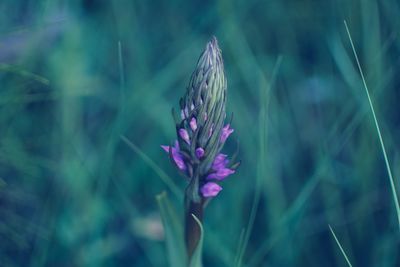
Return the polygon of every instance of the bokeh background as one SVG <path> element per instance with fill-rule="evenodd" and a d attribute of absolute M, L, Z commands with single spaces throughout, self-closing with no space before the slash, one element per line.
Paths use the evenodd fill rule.
<path fill-rule="evenodd" d="M 204 266 L 235 266 L 244 243 L 243 266 L 347 266 L 344 259 L 328 228 L 330 223 L 354 266 L 400 266 L 400 235 L 389 181 L 372 116 L 343 22 L 347 20 L 373 99 L 396 185 L 400 191 L 400 115 L 398 102 L 400 97 L 400 3 L 395 0 L 325 0 L 212 1 L 34 0 L 1 0 L 0 7 L 0 266 L 168 266 L 163 230 L 155 196 L 165 190 L 178 212 L 182 214 L 182 195 L 186 182 L 179 176 L 160 146 L 171 142 L 175 135 L 170 109 L 178 105 L 200 53 L 212 35 L 217 37 L 223 53 L 228 81 L 228 111 L 234 114 L 234 133 L 224 151 L 232 152 L 239 146 L 242 164 L 237 173 L 224 182 L 224 190 L 207 208 L 205 221 Z M 131 144 L 123 141 L 121 135 L 130 140 Z"/>

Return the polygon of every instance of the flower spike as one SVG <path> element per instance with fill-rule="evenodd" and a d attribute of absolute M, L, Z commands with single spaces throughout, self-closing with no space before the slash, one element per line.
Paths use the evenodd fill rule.
<path fill-rule="evenodd" d="M 238 166 L 238 164 L 231 163 L 227 155 L 220 153 L 221 149 L 228 138 L 234 131 L 231 127 L 230 122 L 224 125 L 226 114 L 226 105 L 227 85 L 221 51 L 218 45 L 217 39 L 214 36 L 207 44 L 197 63 L 197 67 L 193 73 L 187 89 L 186 93 L 180 102 L 180 110 L 181 116 L 176 119 L 177 136 L 178 138 L 174 147 L 162 146 L 167 153 L 171 149 L 172 158 L 180 171 L 189 178 L 190 183 L 187 191 L 193 201 L 200 202 L 202 197 L 210 197 L 210 194 L 204 194 L 203 186 L 209 183 L 210 179 L 217 181 L 224 179 L 235 172 L 233 166 Z"/>

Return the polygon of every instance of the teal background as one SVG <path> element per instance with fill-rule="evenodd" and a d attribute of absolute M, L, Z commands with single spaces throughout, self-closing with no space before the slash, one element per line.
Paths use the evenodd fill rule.
<path fill-rule="evenodd" d="M 330 223 L 353 266 L 400 266 L 400 234 L 389 180 L 372 116 L 343 22 L 346 18 L 366 77 L 381 128 L 396 186 L 400 191 L 400 114 L 398 110 L 400 57 L 400 3 L 394 0 L 258 1 L 125 1 L 121 0 L 23 1 L 2 0 L 0 7 L 0 266 L 168 266 L 161 221 L 155 196 L 166 190 L 178 213 L 182 214 L 182 193 L 186 183 L 173 167 L 160 145 L 170 143 L 176 136 L 170 108 L 177 107 L 197 60 L 207 41 L 215 34 L 223 53 L 228 83 L 228 112 L 234 114 L 233 125 L 235 131 L 223 151 L 233 154 L 238 144 L 242 163 L 236 174 L 223 182 L 224 191 L 208 205 L 205 217 L 204 266 L 235 266 L 241 237 L 249 235 L 242 266 L 348 266 L 328 228 Z M 136 150 L 122 140 L 121 136 L 128 138 Z"/>

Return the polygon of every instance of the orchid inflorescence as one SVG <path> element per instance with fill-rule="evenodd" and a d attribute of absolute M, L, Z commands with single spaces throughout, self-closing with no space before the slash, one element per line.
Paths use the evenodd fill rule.
<path fill-rule="evenodd" d="M 227 155 L 220 153 L 228 137 L 235 131 L 230 127 L 230 123 L 224 124 L 226 117 L 226 113 L 225 108 L 226 104 L 227 82 L 225 77 L 222 57 L 221 52 L 215 37 L 213 37 L 198 60 L 197 66 L 191 77 L 191 79 L 185 95 L 180 101 L 180 117 L 173 111 L 176 126 L 177 138 L 174 145 L 168 146 L 163 145 L 162 148 L 169 154 L 172 161 L 183 175 L 190 179 L 189 191 L 194 201 L 199 201 L 201 197 L 208 198 L 216 196 L 223 188 L 217 183 L 223 180 L 230 175 L 234 173 L 239 164 L 232 159 L 228 159 Z"/>

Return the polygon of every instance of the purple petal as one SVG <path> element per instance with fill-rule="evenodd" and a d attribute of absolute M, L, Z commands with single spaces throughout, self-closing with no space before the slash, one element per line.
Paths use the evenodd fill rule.
<path fill-rule="evenodd" d="M 162 145 L 161 144 L 162 149 L 168 153 L 169 153 L 169 150 L 170 146 Z"/>
<path fill-rule="evenodd" d="M 179 129 L 179 134 L 182 139 L 188 144 L 190 144 L 190 138 L 188 133 L 187 130 L 182 128 L 183 129 Z"/>
<path fill-rule="evenodd" d="M 230 128 L 230 124 L 228 124 L 224 127 L 223 127 L 220 139 L 220 140 L 223 144 L 232 132 L 233 133 L 234 130 Z"/>
<path fill-rule="evenodd" d="M 217 184 L 213 182 L 208 182 L 202 186 L 200 190 L 203 196 L 206 197 L 215 197 L 222 189 L 222 187 Z"/>
<path fill-rule="evenodd" d="M 177 166 L 180 170 L 186 170 L 186 165 L 182 156 L 180 153 L 175 153 L 177 154 L 173 154 L 172 156 Z"/>
<path fill-rule="evenodd" d="M 174 146 L 173 148 L 172 146 L 172 153 L 180 152 L 179 142 L 176 140 L 175 139 Z M 169 153 L 170 147 L 171 146 L 161 145 L 162 149 L 168 153 Z"/>
<path fill-rule="evenodd" d="M 176 141 L 175 143 L 175 147 L 165 146 L 166 145 L 161 145 L 162 149 L 164 149 L 168 154 L 170 150 L 170 148 L 172 149 L 171 154 L 172 152 L 172 157 L 177 166 L 180 170 L 186 170 L 186 168 L 187 168 L 183 157 L 180 151 L 178 142 Z"/>
<path fill-rule="evenodd" d="M 197 127 L 197 122 L 195 117 L 193 117 L 190 122 L 190 126 L 192 130 L 192 131 L 196 131 Z"/>
<path fill-rule="evenodd" d="M 218 169 L 218 171 L 214 173 L 209 174 L 207 177 L 208 181 L 210 179 L 222 180 L 226 178 L 228 176 L 234 173 L 235 173 L 235 171 L 228 168 L 220 168 L 222 169 Z"/>
<path fill-rule="evenodd" d="M 227 155 L 219 153 L 215 158 L 212 164 L 212 170 L 213 168 L 216 172 L 218 169 L 225 168 L 229 161 L 225 158 L 227 158 Z"/>
<path fill-rule="evenodd" d="M 195 153 L 197 158 L 200 159 L 203 157 L 205 152 L 203 148 L 200 147 L 196 149 Z"/>

